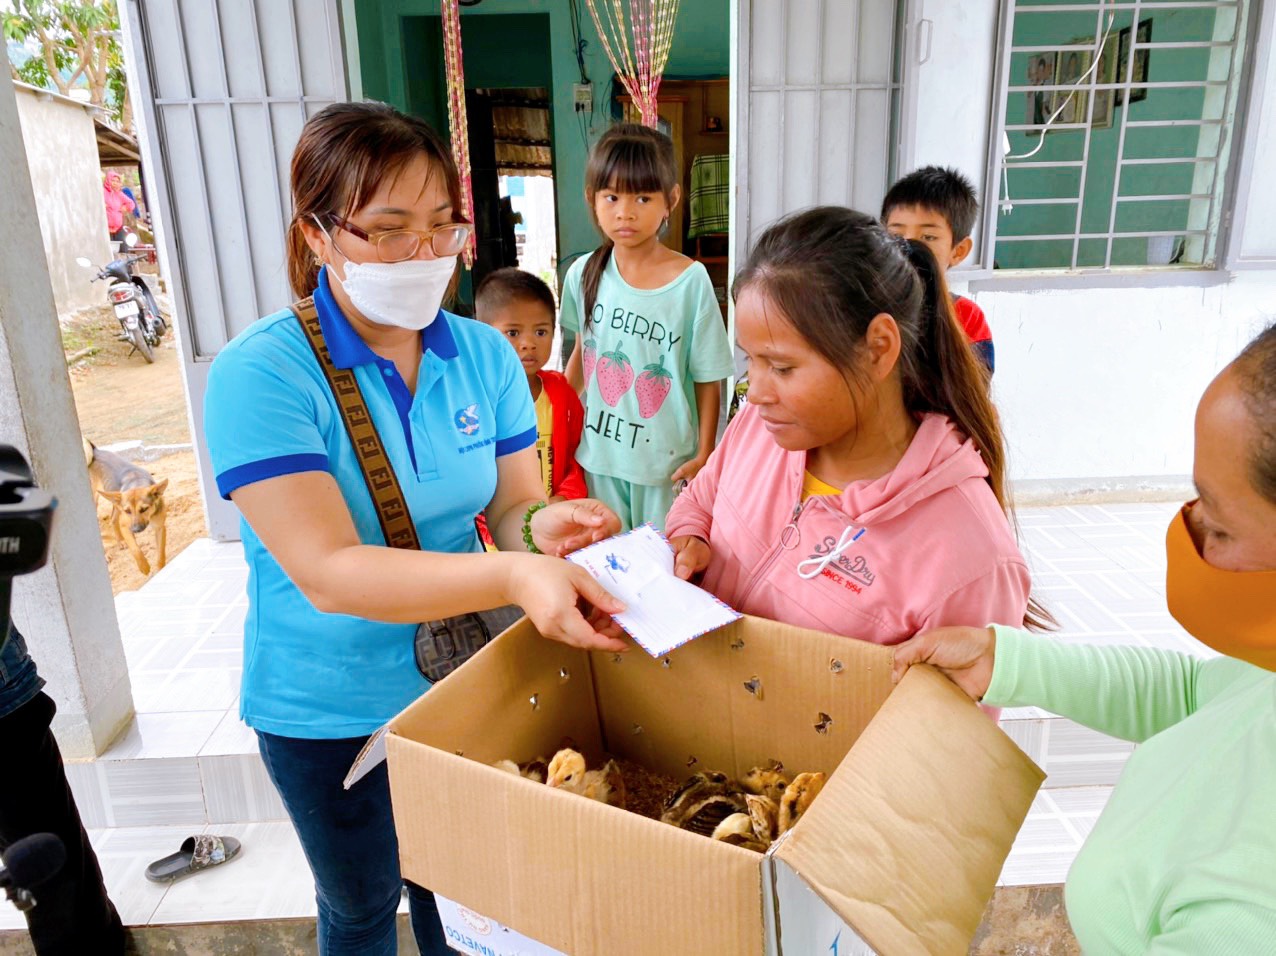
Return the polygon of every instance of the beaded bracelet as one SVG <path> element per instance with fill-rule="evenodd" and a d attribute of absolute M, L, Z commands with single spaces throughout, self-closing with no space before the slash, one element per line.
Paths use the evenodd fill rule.
<path fill-rule="evenodd" d="M 547 506 L 548 502 L 544 501 L 540 501 L 532 504 L 524 514 L 522 530 L 523 534 L 523 539 L 529 552 L 535 554 L 541 554 L 540 549 L 534 544 L 531 528 L 531 522 L 534 515 L 539 511 Z"/>

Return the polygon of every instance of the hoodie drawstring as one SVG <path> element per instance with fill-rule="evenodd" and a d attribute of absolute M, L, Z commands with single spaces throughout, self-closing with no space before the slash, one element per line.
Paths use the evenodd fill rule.
<path fill-rule="evenodd" d="M 867 528 L 860 528 L 857 532 L 853 526 L 848 526 L 843 531 L 836 544 L 827 554 L 810 557 L 798 563 L 797 570 L 799 577 L 805 580 L 811 580 L 822 574 L 825 570 L 866 533 Z M 803 570 L 809 566 L 810 570 Z"/>

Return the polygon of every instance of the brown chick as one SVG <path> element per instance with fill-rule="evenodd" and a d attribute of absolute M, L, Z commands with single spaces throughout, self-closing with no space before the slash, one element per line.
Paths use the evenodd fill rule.
<path fill-rule="evenodd" d="M 760 841 L 769 845 L 778 836 L 778 804 L 768 796 L 749 793 L 745 797 L 754 836 Z"/>
<path fill-rule="evenodd" d="M 714 771 L 702 771 L 691 775 L 677 790 L 666 799 L 663 807 L 666 812 L 672 811 L 683 804 L 689 799 L 696 799 L 702 796 L 724 792 L 730 788 L 730 780 L 725 774 Z"/>
<path fill-rule="evenodd" d="M 789 784 L 789 780 L 782 767 L 776 766 L 770 768 L 756 767 L 743 777 L 741 782 L 744 789 L 749 793 L 766 796 L 778 804 Z"/>
<path fill-rule="evenodd" d="M 778 835 L 782 835 L 794 826 L 819 793 L 826 780 L 826 773 L 802 773 L 797 775 L 787 789 L 779 804 L 778 821 Z"/>
<path fill-rule="evenodd" d="M 666 801 L 661 818 L 663 822 L 709 836 L 723 819 L 733 813 L 743 812 L 747 810 L 743 791 L 724 774 L 712 771 L 704 771 L 693 775 Z"/>

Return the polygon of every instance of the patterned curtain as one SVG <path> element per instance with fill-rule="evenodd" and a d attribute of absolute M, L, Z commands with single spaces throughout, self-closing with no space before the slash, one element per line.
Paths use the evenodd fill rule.
<path fill-rule="evenodd" d="M 655 129 L 658 121 L 658 92 L 662 75 L 668 60 L 680 0 L 587 0 L 588 6 L 605 49 L 616 73 L 640 112 L 642 124 Z"/>

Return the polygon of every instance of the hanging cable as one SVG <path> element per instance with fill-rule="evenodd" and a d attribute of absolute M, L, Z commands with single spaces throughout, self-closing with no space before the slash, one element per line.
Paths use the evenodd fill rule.
<path fill-rule="evenodd" d="M 1003 166 L 1011 161 L 1027 159 L 1037 154 L 1044 146 L 1046 134 L 1076 95 L 1082 86 L 1088 84 L 1100 64 L 1102 51 L 1111 34 L 1116 12 L 1109 9 L 1107 17 L 1107 27 L 1097 42 L 1092 55 L 1092 62 L 1089 68 L 1073 82 L 1068 95 L 1047 120 L 1040 133 L 1039 142 L 1034 149 L 1026 153 L 1006 155 L 1003 160 Z M 1100 19 L 1106 4 L 1106 0 L 1100 0 L 1099 7 Z"/>
<path fill-rule="evenodd" d="M 568 0 L 571 29 L 573 40 L 573 51 L 578 67 L 581 84 L 587 84 L 591 82 L 585 65 L 584 52 L 589 42 L 582 37 L 579 4 L 579 0 Z"/>

